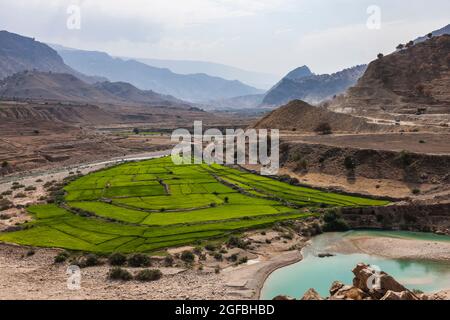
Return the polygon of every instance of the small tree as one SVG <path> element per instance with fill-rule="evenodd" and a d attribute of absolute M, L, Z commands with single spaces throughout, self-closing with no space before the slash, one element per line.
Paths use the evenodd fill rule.
<path fill-rule="evenodd" d="M 398 50 L 403 50 L 405 46 L 403 44 L 399 44 L 396 48 Z"/>
<path fill-rule="evenodd" d="M 5 168 L 9 166 L 9 165 L 8 161 L 3 161 L 1 165 L 2 168 Z"/>
<path fill-rule="evenodd" d="M 134 128 L 133 131 L 134 134 L 138 135 L 140 132 L 139 128 Z"/>
<path fill-rule="evenodd" d="M 406 45 L 407 48 L 409 48 L 413 46 L 414 44 L 414 42 L 413 41 L 409 41 Z"/>
<path fill-rule="evenodd" d="M 318 133 L 323 135 L 327 135 L 332 134 L 332 129 L 329 123 L 327 122 L 323 122 L 318 125 L 314 131 Z"/>
<path fill-rule="evenodd" d="M 431 39 L 433 37 L 433 33 L 428 33 L 427 35 L 428 39 Z"/>
<path fill-rule="evenodd" d="M 385 56 L 381 53 L 379 53 L 377 56 L 378 59 L 381 59 Z"/>

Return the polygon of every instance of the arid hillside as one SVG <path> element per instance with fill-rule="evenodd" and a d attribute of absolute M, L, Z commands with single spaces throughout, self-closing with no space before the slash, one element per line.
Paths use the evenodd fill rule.
<path fill-rule="evenodd" d="M 188 104 L 169 96 L 161 95 L 152 91 L 143 91 L 127 83 L 118 83 L 104 82 L 93 84 L 89 84 L 70 74 L 64 73 L 43 72 L 35 71 L 25 71 L 8 77 L 0 82 L 0 98 L 14 100 L 31 100 L 65 102 L 128 105 L 170 106 L 191 108 Z"/>
<path fill-rule="evenodd" d="M 35 39 L 26 37 L 5 31 L 0 31 L 0 79 L 3 79 L 13 74 L 27 70 L 36 70 L 46 72 L 69 73 L 89 83 L 93 83 L 99 81 L 104 81 L 104 78 L 93 76 L 87 76 L 67 66 L 57 52 L 45 44 L 37 41 Z"/>
<path fill-rule="evenodd" d="M 408 44 L 405 48 L 387 56 L 381 57 L 370 64 L 367 70 L 355 86 L 349 89 L 345 96 L 334 100 L 331 106 L 331 110 L 369 116 L 404 115 L 410 115 L 424 118 L 439 114 L 450 115 L 450 69 L 450 35 L 442 35 L 417 44 Z"/>
<path fill-rule="evenodd" d="M 300 100 L 295 100 L 282 107 L 272 112 L 256 123 L 254 127 L 259 128 L 276 129 L 299 132 L 313 132 L 317 130 L 320 125 L 328 124 L 331 132 L 370 132 L 383 130 L 383 127 L 373 124 L 367 123 L 363 118 L 359 118 L 349 115 L 332 112 L 322 107 L 314 107 Z"/>

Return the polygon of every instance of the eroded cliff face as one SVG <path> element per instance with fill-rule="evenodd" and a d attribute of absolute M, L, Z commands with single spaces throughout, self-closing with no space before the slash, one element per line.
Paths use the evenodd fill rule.
<path fill-rule="evenodd" d="M 345 208 L 341 209 L 341 215 L 351 229 L 374 229 L 372 228 L 391 230 L 399 230 L 425 232 L 433 232 L 439 234 L 443 234 L 450 235 L 450 203 L 435 204 L 413 203 L 401 203 L 401 204 L 382 207 L 358 208 Z"/>
<path fill-rule="evenodd" d="M 350 179 L 356 179 L 360 177 L 371 179 L 390 179 L 415 184 L 421 184 L 428 183 L 438 185 L 446 185 L 450 184 L 450 156 L 446 155 L 416 154 L 417 153 L 367 149 L 348 148 L 331 146 L 320 144 L 294 143 L 285 143 L 280 146 L 281 154 L 280 161 L 282 166 L 290 169 L 296 172 L 311 172 L 339 176 L 344 176 Z"/>

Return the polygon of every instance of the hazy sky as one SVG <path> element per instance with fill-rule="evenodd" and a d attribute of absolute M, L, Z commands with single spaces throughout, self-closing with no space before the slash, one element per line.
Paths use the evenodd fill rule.
<path fill-rule="evenodd" d="M 346 67 L 369 62 L 374 59 L 379 52 L 390 53 L 398 43 L 408 41 L 450 23 L 450 0 L 218 0 L 11 0 L 0 0 L 0 29 L 34 37 L 38 40 L 77 48 L 106 51 L 112 55 L 149 58 L 200 60 L 219 62 L 250 70 L 265 72 L 281 75 L 296 67 L 306 64 L 316 73 L 334 72 Z M 68 5 L 78 5 L 81 10 L 81 29 L 67 29 Z M 380 29 L 367 28 L 367 20 L 377 22 L 377 11 L 366 12 L 371 5 L 380 7 L 381 19 Z"/>

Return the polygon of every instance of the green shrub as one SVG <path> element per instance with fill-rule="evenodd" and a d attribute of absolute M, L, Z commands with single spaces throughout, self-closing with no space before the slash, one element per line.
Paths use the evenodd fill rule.
<path fill-rule="evenodd" d="M 238 256 L 237 254 L 233 254 L 227 259 L 232 262 L 236 262 L 238 260 Z"/>
<path fill-rule="evenodd" d="M 93 254 L 88 254 L 81 260 L 80 267 L 91 267 L 96 266 L 100 264 L 100 261 L 97 255 Z"/>
<path fill-rule="evenodd" d="M 421 190 L 417 188 L 414 188 L 412 191 L 413 194 L 416 195 L 420 194 L 421 192 Z"/>
<path fill-rule="evenodd" d="M 222 261 L 223 259 L 223 255 L 220 253 L 214 253 L 214 259 L 218 261 Z"/>
<path fill-rule="evenodd" d="M 213 244 L 207 244 L 205 247 L 206 250 L 209 251 L 214 251 L 218 248 Z"/>
<path fill-rule="evenodd" d="M 193 253 L 189 251 L 186 251 L 182 252 L 181 256 L 181 260 L 183 260 L 185 262 L 190 263 L 194 262 L 195 258 L 195 257 Z"/>
<path fill-rule="evenodd" d="M 55 256 L 54 261 L 56 263 L 61 263 L 65 262 L 68 258 L 69 257 L 69 253 L 67 252 L 63 252 L 59 253 L 59 254 Z"/>
<path fill-rule="evenodd" d="M 136 280 L 144 282 L 155 281 L 159 280 L 162 276 L 162 272 L 160 270 L 154 269 L 145 269 L 147 270 L 143 270 L 138 273 L 135 278 Z"/>
<path fill-rule="evenodd" d="M 237 237 L 234 236 L 230 237 L 227 243 L 227 245 L 231 247 L 235 247 L 243 249 L 246 249 L 248 246 L 248 242 L 247 242 Z"/>
<path fill-rule="evenodd" d="M 23 190 L 28 191 L 35 191 L 37 188 L 34 186 L 28 186 Z"/>
<path fill-rule="evenodd" d="M 315 129 L 314 131 L 317 133 L 324 135 L 327 135 L 332 134 L 332 129 L 329 123 L 325 122 L 324 123 L 320 123 Z"/>
<path fill-rule="evenodd" d="M 115 266 L 122 266 L 126 264 L 127 258 L 126 256 L 120 253 L 113 253 L 108 259 L 110 265 Z"/>
<path fill-rule="evenodd" d="M 167 255 L 164 259 L 164 265 L 169 267 L 173 265 L 174 261 L 174 259 L 171 255 Z"/>
<path fill-rule="evenodd" d="M 14 197 L 15 198 L 25 198 L 28 196 L 24 193 L 20 192 L 21 193 L 17 193 Z"/>
<path fill-rule="evenodd" d="M 323 231 L 327 232 L 346 231 L 350 228 L 348 225 L 342 217 L 337 212 L 333 210 L 334 211 L 329 211 L 325 213 L 323 219 L 325 223 L 323 227 Z"/>
<path fill-rule="evenodd" d="M 244 264 L 248 262 L 248 257 L 245 256 L 245 257 L 240 258 L 238 263 L 240 264 Z"/>
<path fill-rule="evenodd" d="M 133 278 L 132 274 L 128 271 L 119 267 L 114 267 L 109 270 L 108 277 L 109 279 L 114 280 L 129 281 L 133 279 Z"/>
<path fill-rule="evenodd" d="M 6 199 L 1 199 L 0 202 L 0 211 L 3 211 L 9 209 L 13 206 L 13 203 L 10 201 Z"/>
<path fill-rule="evenodd" d="M 128 258 L 128 265 L 132 267 L 147 267 L 151 265 L 151 263 L 150 259 L 147 255 L 141 254 L 134 254 Z"/>

